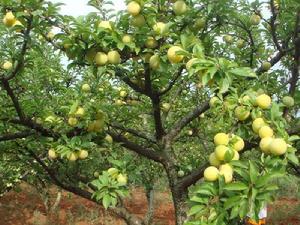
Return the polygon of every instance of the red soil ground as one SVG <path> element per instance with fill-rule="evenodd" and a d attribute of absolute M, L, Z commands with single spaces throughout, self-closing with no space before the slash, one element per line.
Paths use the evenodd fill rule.
<path fill-rule="evenodd" d="M 46 210 L 41 197 L 32 187 L 22 184 L 21 186 L 22 192 L 10 192 L 0 198 L 0 225 L 86 225 L 126 225 L 123 221 L 116 218 L 103 210 L 103 208 L 89 201 L 69 193 L 64 192 L 60 203 L 56 211 L 47 215 Z M 271 225 L 300 225 L 300 199 L 281 199 L 273 203 L 269 208 L 269 215 L 272 215 L 267 222 Z M 155 214 L 155 225 L 174 225 L 174 211 L 170 199 L 170 193 L 165 192 L 161 193 L 156 193 L 155 202 L 156 209 Z M 138 216 L 143 217 L 147 210 L 146 198 L 142 189 L 139 188 L 134 190 L 126 202 L 126 206 L 130 211 Z M 53 187 L 52 192 L 57 191 Z"/>

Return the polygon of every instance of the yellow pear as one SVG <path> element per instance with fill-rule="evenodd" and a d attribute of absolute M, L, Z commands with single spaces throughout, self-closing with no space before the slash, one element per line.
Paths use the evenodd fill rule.
<path fill-rule="evenodd" d="M 104 28 L 105 29 L 112 30 L 112 27 L 110 21 L 101 21 L 98 25 L 99 28 Z"/>
<path fill-rule="evenodd" d="M 78 154 L 78 158 L 81 159 L 86 159 L 88 156 L 88 151 L 84 150 L 80 150 Z"/>
<path fill-rule="evenodd" d="M 259 134 L 260 138 L 271 137 L 273 136 L 273 130 L 268 126 L 262 126 L 259 130 Z"/>
<path fill-rule="evenodd" d="M 14 15 L 11 11 L 10 11 L 6 13 L 3 19 L 3 21 L 4 25 L 8 27 L 12 27 L 16 20 L 15 16 Z"/>
<path fill-rule="evenodd" d="M 173 5 L 173 10 L 176 16 L 177 15 L 184 15 L 182 14 L 186 13 L 187 9 L 187 7 L 186 3 L 182 0 L 180 0 L 176 1 Z"/>
<path fill-rule="evenodd" d="M 261 109 L 265 109 L 269 108 L 271 104 L 271 100 L 270 96 L 269 96 L 265 94 L 262 94 L 257 97 L 256 98 L 256 102 L 257 106 L 261 108 Z"/>
<path fill-rule="evenodd" d="M 137 2 L 133 1 L 131 1 L 127 6 L 127 10 L 129 14 L 133 16 L 137 16 L 140 12 L 141 11 L 141 7 Z"/>
<path fill-rule="evenodd" d="M 159 55 L 155 54 L 156 55 L 151 56 L 149 62 L 150 68 L 154 70 L 158 69 L 160 66 L 160 59 Z"/>
<path fill-rule="evenodd" d="M 9 61 L 5 61 L 2 66 L 3 69 L 6 70 L 11 70 L 13 66 L 13 64 Z"/>
<path fill-rule="evenodd" d="M 223 161 L 225 157 L 226 152 L 230 149 L 226 146 L 224 145 L 218 145 L 215 149 L 215 154 L 217 159 L 221 161 Z"/>
<path fill-rule="evenodd" d="M 55 150 L 53 149 L 49 149 L 48 152 L 48 157 L 51 159 L 56 159 L 58 156 Z"/>
<path fill-rule="evenodd" d="M 128 44 L 132 42 L 132 36 L 128 35 L 124 35 L 122 38 L 122 42 L 125 44 Z"/>
<path fill-rule="evenodd" d="M 182 51 L 184 50 L 180 47 L 178 46 L 172 46 L 172 47 L 168 49 L 167 55 L 170 62 L 173 63 L 178 63 L 182 61 L 184 57 L 183 55 L 179 55 L 178 52 L 178 51 Z"/>
<path fill-rule="evenodd" d="M 219 175 L 219 171 L 216 167 L 212 166 L 208 167 L 204 170 L 204 179 L 207 181 L 215 181 L 217 180 Z"/>
<path fill-rule="evenodd" d="M 107 55 L 108 61 L 109 63 L 114 64 L 119 64 L 121 62 L 121 58 L 120 54 L 116 51 L 109 51 Z"/>
<path fill-rule="evenodd" d="M 217 133 L 214 137 L 214 141 L 215 145 L 228 145 L 229 141 L 229 136 L 225 133 Z"/>
<path fill-rule="evenodd" d="M 147 48 L 151 48 L 152 49 L 157 47 L 158 45 L 158 44 L 155 38 L 151 37 L 148 37 L 145 43 L 145 45 Z"/>
<path fill-rule="evenodd" d="M 95 54 L 95 59 L 94 59 L 97 66 L 101 66 L 105 65 L 108 61 L 108 56 L 103 52 L 97 52 L 96 56 Z"/>
<path fill-rule="evenodd" d="M 269 146 L 269 149 L 272 154 L 277 155 L 282 155 L 286 153 L 287 149 L 287 145 L 285 141 L 283 140 L 285 139 L 280 138 L 276 138 L 272 140 Z"/>

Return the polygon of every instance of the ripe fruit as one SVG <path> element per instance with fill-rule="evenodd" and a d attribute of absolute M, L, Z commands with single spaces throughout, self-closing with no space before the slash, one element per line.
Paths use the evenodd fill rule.
<path fill-rule="evenodd" d="M 119 170 L 115 168 L 109 168 L 107 171 L 109 175 L 115 178 L 116 178 L 119 172 Z"/>
<path fill-rule="evenodd" d="M 222 164 L 219 168 L 219 171 L 227 171 L 231 173 L 233 173 L 233 169 L 231 165 L 227 163 L 226 164 Z"/>
<path fill-rule="evenodd" d="M 22 26 L 23 28 L 23 24 L 18 20 L 16 20 L 13 25 L 13 27 L 18 26 Z M 21 29 L 18 29 L 15 31 L 20 32 L 21 32 Z"/>
<path fill-rule="evenodd" d="M 247 119 L 250 115 L 250 111 L 248 111 L 246 107 L 242 106 L 238 106 L 237 108 L 236 106 L 235 112 L 235 116 L 239 119 L 237 120 L 243 121 Z"/>
<path fill-rule="evenodd" d="M 171 104 L 169 103 L 163 103 L 162 106 L 162 111 L 164 112 L 168 112 L 170 110 L 171 106 Z"/>
<path fill-rule="evenodd" d="M 170 62 L 173 63 L 178 63 L 182 61 L 184 57 L 183 55 L 180 55 L 176 52 L 180 51 L 184 51 L 183 50 L 181 47 L 177 46 L 172 46 L 172 47 L 168 49 L 167 55 Z"/>
<path fill-rule="evenodd" d="M 185 174 L 183 170 L 179 170 L 178 173 L 178 177 L 183 177 Z"/>
<path fill-rule="evenodd" d="M 261 19 L 259 15 L 253 14 L 250 18 L 250 23 L 253 25 L 258 25 L 259 24 Z"/>
<path fill-rule="evenodd" d="M 97 66 L 101 66 L 105 65 L 108 61 L 108 59 L 107 55 L 103 52 L 97 52 L 97 53 L 94 60 L 95 60 L 95 62 Z"/>
<path fill-rule="evenodd" d="M 229 136 L 227 134 L 223 133 L 217 133 L 214 137 L 214 141 L 215 145 L 228 145 L 229 141 Z"/>
<path fill-rule="evenodd" d="M 120 97 L 125 98 L 127 96 L 127 92 L 123 90 L 121 92 L 120 90 L 120 94 L 119 92 Z"/>
<path fill-rule="evenodd" d="M 219 103 L 220 103 L 220 99 L 217 97 L 215 96 L 211 98 L 209 102 L 210 107 L 214 107 L 215 106 Z"/>
<path fill-rule="evenodd" d="M 120 54 L 116 51 L 109 51 L 107 55 L 108 62 L 112 64 L 119 64 L 121 62 L 121 58 Z"/>
<path fill-rule="evenodd" d="M 232 159 L 233 160 L 239 160 L 240 156 L 238 152 L 236 151 L 234 151 L 234 155 Z"/>
<path fill-rule="evenodd" d="M 146 23 L 145 19 L 143 15 L 136 15 L 138 16 L 134 16 L 131 21 L 133 26 L 140 27 L 141 27 Z"/>
<path fill-rule="evenodd" d="M 70 117 L 68 120 L 68 124 L 71 126 L 76 126 L 78 122 L 77 118 L 73 117 Z"/>
<path fill-rule="evenodd" d="M 237 42 L 237 47 L 241 49 L 242 48 L 245 46 L 245 41 L 241 39 L 240 38 Z"/>
<path fill-rule="evenodd" d="M 71 161 L 76 161 L 78 158 L 77 154 L 76 154 L 72 152 L 68 157 L 68 160 Z"/>
<path fill-rule="evenodd" d="M 201 29 L 205 27 L 206 23 L 206 19 L 204 18 L 200 18 L 195 21 L 195 26 L 197 29 Z"/>
<path fill-rule="evenodd" d="M 189 130 L 188 133 L 189 136 L 192 136 L 193 134 L 193 130 Z"/>
<path fill-rule="evenodd" d="M 234 142 L 232 146 L 235 151 L 239 151 L 243 150 L 243 149 L 245 145 L 245 144 L 242 138 L 241 138 L 237 136 L 234 137 Z"/>
<path fill-rule="evenodd" d="M 11 70 L 13 66 L 13 64 L 9 61 L 5 61 L 2 66 L 3 69 L 6 70 Z"/>
<path fill-rule="evenodd" d="M 4 25 L 8 27 L 12 27 L 15 22 L 16 19 L 14 15 L 11 11 L 10 11 L 6 13 L 3 19 L 3 21 Z"/>
<path fill-rule="evenodd" d="M 127 184 L 127 180 L 128 180 L 126 175 L 121 174 L 120 173 L 117 177 L 118 184 L 122 186 L 125 186 Z"/>
<path fill-rule="evenodd" d="M 49 149 L 48 152 L 48 157 L 51 159 L 56 159 L 58 156 L 54 149 Z"/>
<path fill-rule="evenodd" d="M 84 150 L 80 150 L 78 154 L 78 158 L 81 159 L 86 159 L 88 156 L 88 151 Z"/>
<path fill-rule="evenodd" d="M 194 58 L 190 59 L 186 64 L 186 68 L 188 72 L 192 67 L 193 65 L 197 60 L 197 58 Z"/>
<path fill-rule="evenodd" d="M 230 183 L 232 181 L 233 177 L 232 171 L 231 173 L 229 170 L 223 169 L 225 170 L 220 170 L 220 175 L 223 175 L 225 180 L 225 183 Z"/>
<path fill-rule="evenodd" d="M 269 107 L 271 104 L 271 100 L 270 96 L 269 96 L 265 94 L 261 94 L 263 95 L 259 95 L 256 99 L 256 102 L 257 106 L 261 108 L 261 109 L 265 109 L 269 108 Z"/>
<path fill-rule="evenodd" d="M 266 125 L 267 126 L 262 126 L 259 130 L 259 134 L 260 138 L 271 137 L 273 136 L 273 131 L 270 127 Z"/>
<path fill-rule="evenodd" d="M 230 149 L 224 145 L 218 145 L 215 149 L 215 154 L 217 159 L 221 161 L 223 161 L 225 157 L 226 152 Z"/>
<path fill-rule="evenodd" d="M 219 175 L 219 171 L 216 167 L 212 166 L 208 167 L 204 170 L 204 176 L 205 180 L 209 181 L 213 181 L 217 180 Z"/>
<path fill-rule="evenodd" d="M 165 23 L 161 22 L 157 22 L 153 27 L 154 32 L 158 35 L 162 35 L 168 32 L 168 27 Z"/>
<path fill-rule="evenodd" d="M 262 64 L 262 68 L 264 71 L 268 71 L 271 67 L 272 66 L 270 62 L 263 62 Z"/>
<path fill-rule="evenodd" d="M 126 44 L 128 44 L 132 42 L 132 37 L 129 35 L 124 35 L 122 38 L 122 42 Z"/>
<path fill-rule="evenodd" d="M 105 29 L 112 30 L 112 28 L 110 22 L 111 21 L 101 21 L 98 25 L 99 28 L 104 28 Z"/>
<path fill-rule="evenodd" d="M 176 1 L 173 5 L 173 10 L 175 14 L 176 15 L 182 15 L 187 11 L 187 7 L 186 3 L 182 0 L 180 0 Z"/>
<path fill-rule="evenodd" d="M 91 89 L 89 84 L 83 84 L 81 88 L 82 91 L 85 92 L 90 92 Z"/>
<path fill-rule="evenodd" d="M 209 157 L 209 161 L 210 165 L 214 166 L 218 166 L 222 163 L 217 159 L 215 152 L 211 153 Z"/>
<path fill-rule="evenodd" d="M 270 152 L 275 155 L 282 155 L 286 153 L 287 149 L 287 145 L 285 141 L 281 138 L 277 138 L 275 139 L 270 143 L 269 148 Z"/>
<path fill-rule="evenodd" d="M 223 38 L 224 41 L 228 44 L 232 44 L 233 42 L 233 37 L 230 35 L 225 35 Z"/>
<path fill-rule="evenodd" d="M 48 40 L 52 41 L 54 38 L 55 34 L 54 33 L 50 31 L 51 32 L 48 32 L 47 36 L 46 36 Z"/>
<path fill-rule="evenodd" d="M 294 98 L 289 96 L 284 96 L 286 97 L 283 97 L 282 101 L 285 106 L 290 107 L 294 106 Z"/>
<path fill-rule="evenodd" d="M 152 49 L 157 47 L 158 45 L 158 44 L 155 38 L 151 37 L 148 37 L 146 41 L 145 45 L 147 48 L 151 48 Z"/>
<path fill-rule="evenodd" d="M 273 138 L 271 137 L 264 137 L 266 138 L 262 138 L 259 144 L 260 149 L 265 153 L 269 153 L 270 151 L 269 146 L 270 148 L 270 145 L 273 140 Z"/>
<path fill-rule="evenodd" d="M 128 13 L 132 15 L 133 16 L 135 16 L 139 14 L 141 10 L 141 6 L 136 2 L 135 1 L 131 1 L 127 6 L 127 9 Z"/>
<path fill-rule="evenodd" d="M 75 113 L 76 118 L 77 117 L 81 117 L 84 116 L 85 112 L 84 108 L 80 107 L 79 107 Z"/>
<path fill-rule="evenodd" d="M 258 133 L 260 128 L 265 125 L 265 123 L 263 119 L 261 118 L 257 118 L 253 121 L 252 126 L 252 128 L 255 133 Z"/>
<path fill-rule="evenodd" d="M 105 142 L 106 141 L 111 144 L 113 143 L 113 138 L 109 135 L 107 134 L 105 138 Z"/>
<path fill-rule="evenodd" d="M 155 54 L 156 55 L 151 56 L 149 62 L 150 68 L 152 68 L 154 70 L 158 69 L 160 66 L 160 59 L 159 55 Z"/>

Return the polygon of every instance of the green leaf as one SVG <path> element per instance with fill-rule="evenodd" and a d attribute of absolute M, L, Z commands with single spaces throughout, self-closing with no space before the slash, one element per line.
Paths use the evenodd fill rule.
<path fill-rule="evenodd" d="M 247 67 L 239 67 L 241 68 L 236 68 L 228 70 L 227 72 L 232 74 L 235 75 L 243 77 L 252 77 L 257 78 L 257 76 L 253 71 L 251 68 Z"/>
<path fill-rule="evenodd" d="M 233 207 L 234 206 L 238 205 L 240 200 L 241 200 L 241 196 L 233 196 L 229 198 L 225 201 L 224 206 L 224 208 L 227 210 Z"/>
<path fill-rule="evenodd" d="M 230 183 L 225 185 L 224 189 L 226 190 L 235 191 L 239 191 L 248 189 L 248 186 L 245 184 L 241 182 L 236 182 L 234 183 Z"/>
<path fill-rule="evenodd" d="M 111 198 L 109 194 L 108 194 L 104 195 L 104 196 L 102 200 L 102 203 L 105 209 L 108 209 L 109 205 L 110 207 L 111 202 Z"/>
<path fill-rule="evenodd" d="M 295 141 L 300 140 L 300 136 L 296 135 L 293 135 L 289 137 L 288 140 L 290 142 L 291 142 Z"/>
<path fill-rule="evenodd" d="M 206 206 L 200 205 L 196 205 L 192 206 L 188 213 L 188 216 L 191 216 L 196 214 L 202 211 L 205 207 Z"/>
<path fill-rule="evenodd" d="M 249 171 L 250 179 L 252 183 L 255 183 L 259 175 L 257 166 L 251 161 L 249 161 Z"/>
<path fill-rule="evenodd" d="M 294 164 L 298 166 L 299 164 L 299 158 L 294 154 L 296 153 L 288 153 L 287 156 L 288 160 L 292 162 Z"/>

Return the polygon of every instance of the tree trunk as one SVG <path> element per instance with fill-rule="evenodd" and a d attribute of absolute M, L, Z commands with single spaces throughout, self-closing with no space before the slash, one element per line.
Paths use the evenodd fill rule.
<path fill-rule="evenodd" d="M 183 225 L 187 218 L 187 213 L 186 215 L 187 209 L 186 201 L 187 199 L 187 193 L 185 192 L 180 192 L 177 190 L 172 190 L 172 194 L 173 202 L 175 210 L 175 215 L 176 225 Z"/>

